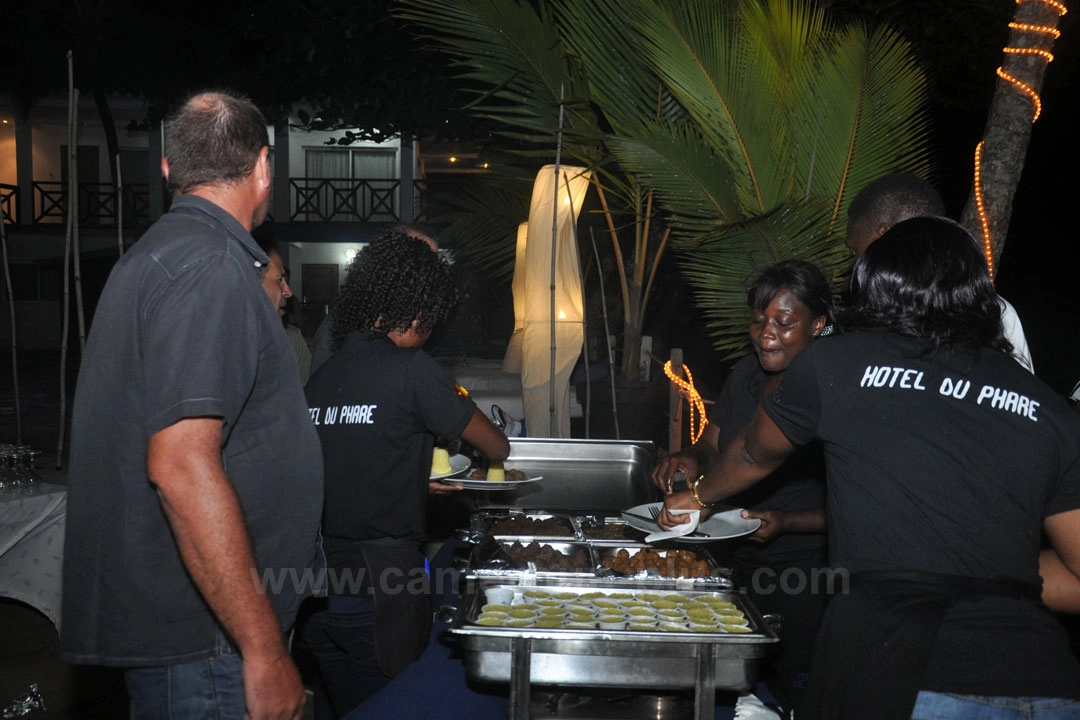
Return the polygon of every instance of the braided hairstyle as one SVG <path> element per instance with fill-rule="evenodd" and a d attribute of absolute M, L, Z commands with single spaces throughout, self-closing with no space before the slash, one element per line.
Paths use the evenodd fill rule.
<path fill-rule="evenodd" d="M 423 240 L 397 231 L 386 231 L 360 251 L 349 267 L 344 283 L 331 309 L 333 320 L 333 336 L 337 341 L 355 330 L 368 330 L 384 334 L 394 331 L 407 331 L 416 319 L 418 332 L 429 333 L 446 317 L 458 301 L 460 294 L 447 262 Z"/>

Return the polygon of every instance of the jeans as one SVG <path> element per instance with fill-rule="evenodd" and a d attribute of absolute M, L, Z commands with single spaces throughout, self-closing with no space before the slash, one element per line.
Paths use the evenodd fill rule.
<path fill-rule="evenodd" d="M 209 718 L 238 719 L 245 717 L 246 705 L 242 673 L 242 658 L 227 636 L 219 630 L 216 649 L 210 657 L 194 661 L 164 666 L 128 669 L 123 673 L 130 698 L 130 716 L 132 720 L 201 720 Z"/>
<path fill-rule="evenodd" d="M 1034 697 L 1004 697 L 965 695 L 920 691 L 912 715 L 912 720 L 1080 720 L 1080 701 L 1067 699 Z"/>
<path fill-rule="evenodd" d="M 374 604 L 371 598 L 364 596 L 331 596 L 328 611 L 313 614 L 304 625 L 304 639 L 317 661 L 326 698 L 319 697 L 320 689 L 316 686 L 316 720 L 342 717 L 389 682 L 391 678 L 380 670 L 374 639 Z"/>

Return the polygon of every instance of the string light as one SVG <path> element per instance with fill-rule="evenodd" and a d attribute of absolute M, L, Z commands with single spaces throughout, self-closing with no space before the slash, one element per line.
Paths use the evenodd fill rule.
<path fill-rule="evenodd" d="M 1010 22 L 1008 26 L 1009 28 L 1022 31 L 1048 34 L 1052 36 L 1054 40 L 1060 38 L 1061 32 L 1056 28 L 1045 26 L 1034 25 L 1025 23 Z"/>
<path fill-rule="evenodd" d="M 706 417 L 704 401 L 694 386 L 691 371 L 686 365 L 682 365 L 682 369 L 686 376 L 686 381 L 675 375 L 672 369 L 672 364 L 669 359 L 664 365 L 664 372 L 671 382 L 679 388 L 687 400 L 689 408 L 689 426 L 691 442 L 696 443 L 700 438 L 709 421 Z M 694 425 L 701 423 L 696 429 Z"/>
<path fill-rule="evenodd" d="M 1058 11 L 1059 16 L 1064 16 L 1067 12 L 1066 6 L 1062 3 L 1055 0 L 1037 0 L 1048 5 Z M 1020 4 L 1027 0 L 1016 0 L 1016 4 Z"/>
<path fill-rule="evenodd" d="M 982 153 L 985 143 L 984 139 L 977 146 L 975 152 L 974 187 L 977 210 L 981 227 L 984 252 L 991 277 L 994 277 L 994 262 L 992 252 L 992 242 L 989 219 L 986 210 L 981 181 L 981 171 Z M 1033 106 L 1032 124 L 1040 117 L 1042 108 L 1041 98 L 1033 88 L 1006 72 L 1002 67 L 997 67 L 996 74 L 1030 99 Z M 1056 27 L 1015 22 L 1009 22 L 1009 28 L 1016 31 L 1048 35 L 1055 41 L 1062 35 Z M 1055 57 L 1045 49 L 1008 46 L 1003 49 L 1005 54 L 1034 56 L 1041 57 L 1049 64 Z M 1058 12 L 1059 17 L 1068 13 L 1065 5 L 1055 0 L 1033 0 L 1046 4 Z M 1017 6 L 1030 0 L 1016 0 Z"/>
<path fill-rule="evenodd" d="M 1007 47 L 1002 50 L 1008 54 L 1033 55 L 1037 55 L 1043 57 L 1048 63 L 1053 61 L 1054 57 L 1049 51 L 1037 48 L 1019 48 Z"/>
<path fill-rule="evenodd" d="M 989 220 L 986 211 L 981 182 L 981 158 L 985 140 L 978 142 L 975 154 L 974 189 L 978 214 L 982 230 L 982 238 L 984 253 L 991 279 L 994 277 L 994 262 L 992 250 Z"/>

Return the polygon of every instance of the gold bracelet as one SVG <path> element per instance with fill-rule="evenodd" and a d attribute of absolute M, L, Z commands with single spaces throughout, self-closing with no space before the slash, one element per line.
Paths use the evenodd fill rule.
<path fill-rule="evenodd" d="M 704 477 L 703 475 L 699 475 L 696 480 L 692 483 L 691 488 L 694 499 L 703 509 L 708 509 L 714 507 L 716 503 L 705 503 L 700 497 L 698 493 L 698 485 Z"/>

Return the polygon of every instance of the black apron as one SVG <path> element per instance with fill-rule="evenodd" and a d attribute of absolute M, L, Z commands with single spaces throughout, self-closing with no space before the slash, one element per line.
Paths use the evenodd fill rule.
<path fill-rule="evenodd" d="M 392 677 L 421 656 L 428 642 L 432 620 L 429 578 L 424 569 L 424 555 L 415 541 L 388 538 L 360 541 L 356 544 L 363 556 L 366 569 L 365 580 L 374 603 L 374 635 L 377 657 L 381 671 Z"/>
<path fill-rule="evenodd" d="M 957 598 L 996 595 L 1040 599 L 1040 588 L 1019 581 L 1001 578 L 989 580 L 918 572 L 867 572 L 852 574 L 850 592 L 834 594 L 824 616 L 815 646 L 807 691 L 796 713 L 799 720 L 835 720 L 851 718 L 874 718 L 878 720 L 906 720 L 910 718 L 945 611 Z"/>

